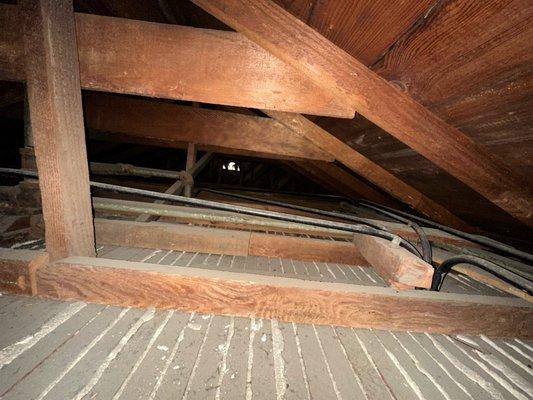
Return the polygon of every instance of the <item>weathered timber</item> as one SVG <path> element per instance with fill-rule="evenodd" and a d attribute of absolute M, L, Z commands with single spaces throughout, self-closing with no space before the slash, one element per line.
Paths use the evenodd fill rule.
<path fill-rule="evenodd" d="M 157 102 L 145 99 L 125 98 L 118 96 L 93 94 L 85 96 L 84 109 L 88 128 L 95 130 L 123 134 L 133 137 L 160 141 L 167 144 L 187 142 L 259 153 L 280 155 L 298 158 L 331 161 L 332 157 L 319 147 L 294 133 L 283 125 L 268 118 L 215 110 Z"/>
<path fill-rule="evenodd" d="M 49 258 L 47 253 L 39 251 L 12 249 L 0 248 L 0 291 L 9 293 L 29 295 L 35 294 L 35 270 L 49 262 Z"/>
<path fill-rule="evenodd" d="M 81 84 L 84 89 L 136 95 L 256 108 L 262 108 L 349 118 L 354 116 L 353 108 L 342 99 L 324 90 L 297 71 L 238 33 L 212 30 L 76 13 L 76 26 Z M 24 75 L 20 69 L 24 56 L 21 41 L 17 6 L 0 5 L 0 78 L 8 80 L 24 80 Z"/>
<path fill-rule="evenodd" d="M 58 299 L 80 299 L 84 301 L 125 306 L 166 308 L 221 315 L 251 316 L 277 319 L 285 321 L 392 330 L 403 330 L 434 333 L 457 334 L 482 334 L 494 337 L 512 337 L 531 338 L 533 334 L 533 306 L 521 299 L 415 291 L 398 292 L 387 288 L 299 280 L 295 279 L 174 266 L 82 257 L 72 257 L 37 269 L 37 292 L 39 296 Z"/>
<path fill-rule="evenodd" d="M 366 235 L 354 234 L 354 243 L 359 252 L 382 278 L 392 286 L 400 290 L 413 289 L 417 287 L 430 289 L 434 270 L 432 266 L 396 244 L 386 240 Z"/>
<path fill-rule="evenodd" d="M 244 256 L 250 255 L 265 256 L 324 262 L 332 262 L 344 264 L 365 264 L 365 260 L 360 256 L 355 246 L 351 242 L 295 237 L 286 237 L 270 234 L 238 230 L 220 229 L 192 226 L 176 225 L 154 222 L 149 223 L 95 219 L 96 240 L 100 244 L 151 248 Z"/>
<path fill-rule="evenodd" d="M 174 222 L 196 224 L 224 228 L 235 229 L 260 230 L 274 232 L 281 232 L 302 234 L 316 236 L 330 237 L 342 239 L 353 239 L 353 234 L 348 232 L 302 224 L 240 214 L 226 211 L 212 210 L 202 208 L 174 205 L 166 205 L 116 199 L 93 197 L 93 208 L 97 211 L 104 211 L 127 215 L 147 213 L 159 216 L 161 219 Z M 476 244 L 432 228 L 423 228 L 432 243 L 451 244 L 466 247 L 479 247 Z M 392 232 L 410 240 L 417 240 L 418 236 L 409 228 L 395 222 L 378 221 Z M 376 223 L 375 219 L 370 221 Z"/>
<path fill-rule="evenodd" d="M 34 1 L 28 0 L 22 2 L 25 50 L 27 55 L 25 66 L 30 114 L 31 128 L 33 135 L 44 219 L 46 228 L 46 246 L 51 258 L 56 259 L 72 255 L 91 256 L 95 254 L 91 204 L 90 199 L 88 167 L 81 100 L 81 91 L 78 72 L 78 55 L 76 45 L 74 13 L 72 2 L 67 0 L 53 2 L 46 0 Z"/>
<path fill-rule="evenodd" d="M 533 225 L 532 193 L 527 180 L 486 149 L 418 103 L 398 87 L 388 82 L 299 20 L 270 0 L 262 0 L 251 2 L 240 0 L 193 0 L 194 3 L 257 43 L 277 57 L 305 74 L 318 85 L 332 93 L 348 97 L 358 112 L 444 170 L 464 183 L 507 212 L 528 225 Z"/>

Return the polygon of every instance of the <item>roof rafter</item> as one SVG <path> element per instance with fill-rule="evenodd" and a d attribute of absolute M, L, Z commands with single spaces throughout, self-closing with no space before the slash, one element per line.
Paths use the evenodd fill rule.
<path fill-rule="evenodd" d="M 525 180 L 503 162 L 454 127 L 448 124 L 414 100 L 400 89 L 392 85 L 308 26 L 269 0 L 259 0 L 252 2 L 241 0 L 191 0 L 196 4 L 257 43 L 277 57 L 296 68 L 322 87 L 343 97 L 348 96 L 357 111 L 388 132 L 516 218 L 531 226 L 533 222 L 532 196 Z"/>

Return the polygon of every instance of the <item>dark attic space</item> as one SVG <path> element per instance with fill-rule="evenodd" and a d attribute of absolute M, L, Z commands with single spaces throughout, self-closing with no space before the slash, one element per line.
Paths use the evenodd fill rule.
<path fill-rule="evenodd" d="M 0 0 L 0 400 L 51 400 L 198 399 L 527 400 L 533 398 L 533 282 L 533 2 L 524 0 L 357 0 Z"/>

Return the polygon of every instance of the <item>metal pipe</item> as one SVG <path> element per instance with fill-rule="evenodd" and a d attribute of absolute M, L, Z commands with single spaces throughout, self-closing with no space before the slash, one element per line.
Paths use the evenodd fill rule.
<path fill-rule="evenodd" d="M 317 209 L 309 207 L 301 206 L 296 205 L 273 200 L 263 199 L 241 194 L 236 194 L 224 191 L 209 189 L 202 189 L 199 191 L 204 191 L 212 193 L 240 199 L 249 200 L 266 204 L 278 206 L 292 209 L 316 214 L 326 216 L 347 220 L 370 226 L 371 227 L 388 232 L 390 231 L 383 226 L 375 223 L 369 222 L 368 220 L 347 214 Z"/>
<path fill-rule="evenodd" d="M 530 281 L 496 264 L 484 259 L 475 256 L 467 255 L 458 255 L 450 258 L 446 260 L 437 268 L 435 270 L 432 282 L 431 290 L 435 291 L 439 291 L 446 276 L 451 269 L 458 264 L 465 263 L 473 265 L 483 269 L 525 290 L 530 293 L 533 293 L 533 283 Z"/>
<path fill-rule="evenodd" d="M 381 208 L 374 206 L 370 204 L 362 203 L 363 206 L 383 215 L 387 216 L 395 220 L 403 223 L 407 225 L 412 228 L 419 237 L 422 249 L 422 254 L 423 258 L 427 263 L 432 264 L 432 250 L 431 245 L 427 236 L 422 227 L 415 222 L 390 211 L 382 210 Z M 351 203 L 346 205 L 351 206 Z"/>
<path fill-rule="evenodd" d="M 271 218 L 285 221 L 296 222 L 310 225 L 336 229 L 349 232 L 369 235 L 397 242 L 401 246 L 421 258 L 420 253 L 417 248 L 407 241 L 395 234 L 368 226 L 362 225 L 349 224 L 287 214 L 239 206 L 194 198 L 190 198 L 174 195 L 127 187 L 91 181 L 90 185 L 96 188 L 118 192 L 139 195 L 159 199 L 226 211 L 232 211 L 244 214 Z M 0 168 L 0 173 L 12 174 L 30 177 L 34 178 L 38 178 L 37 172 L 8 168 Z"/>
<path fill-rule="evenodd" d="M 486 237 L 471 234 L 440 224 L 436 222 L 401 211 L 397 210 L 365 200 L 360 200 L 359 204 L 370 204 L 378 207 L 404 216 L 410 219 L 417 221 L 423 225 L 432 227 L 454 235 L 489 248 L 495 249 L 507 254 L 533 263 L 533 255 L 497 241 Z"/>

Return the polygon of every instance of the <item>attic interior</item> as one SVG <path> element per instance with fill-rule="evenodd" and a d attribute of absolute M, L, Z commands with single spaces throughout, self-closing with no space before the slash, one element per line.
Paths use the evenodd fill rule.
<path fill-rule="evenodd" d="M 20 0 L 0 3 L 0 399 L 241 399 L 533 399 L 533 310 L 532 306 L 533 146 L 533 5 L 532 1 L 410 0 L 399 2 L 360 0 Z"/>

